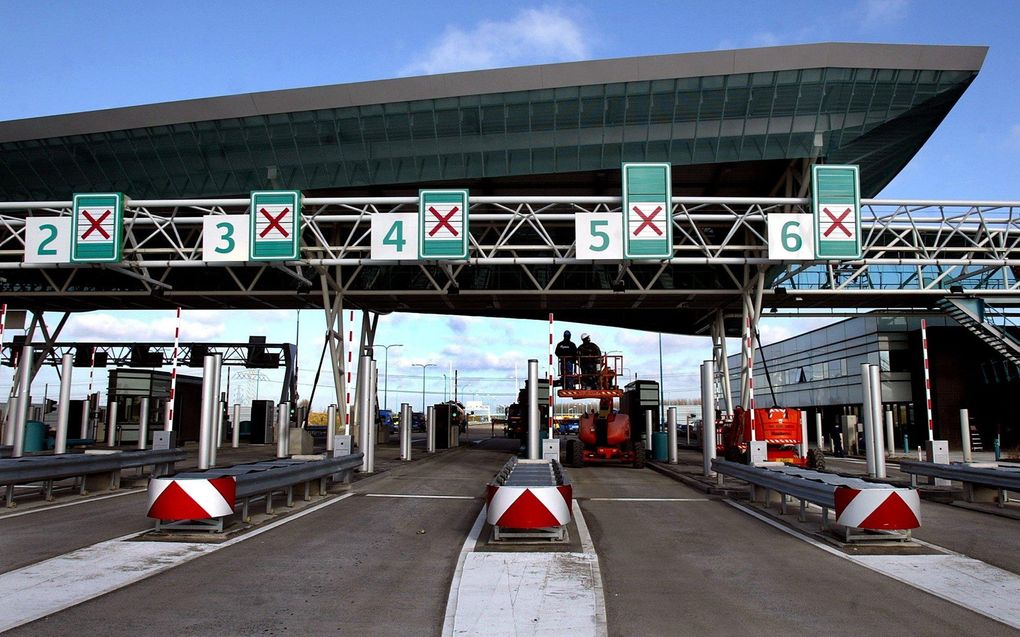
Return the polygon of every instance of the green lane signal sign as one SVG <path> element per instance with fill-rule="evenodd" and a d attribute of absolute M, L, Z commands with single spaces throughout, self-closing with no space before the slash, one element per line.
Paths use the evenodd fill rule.
<path fill-rule="evenodd" d="M 122 255 L 123 215 L 125 198 L 122 193 L 92 193 L 88 194 L 75 194 L 73 198 L 71 260 L 75 263 L 113 263 L 121 261 Z"/>
<path fill-rule="evenodd" d="M 419 190 L 419 253 L 421 259 L 468 259 L 469 214 L 468 216 L 469 194 L 468 190 Z"/>
<path fill-rule="evenodd" d="M 820 259 L 857 259 L 861 257 L 861 239 L 859 169 L 854 165 L 816 165 L 812 167 L 812 208 L 814 217 L 816 257 Z"/>
<path fill-rule="evenodd" d="M 624 258 L 668 258 L 672 256 L 671 181 L 671 165 L 667 163 L 624 163 L 622 167 L 623 175 L 624 244 Z"/>
<path fill-rule="evenodd" d="M 255 191 L 251 193 L 250 252 L 250 261 L 270 261 L 293 260 L 299 259 L 301 222 L 301 193 L 297 191 Z"/>

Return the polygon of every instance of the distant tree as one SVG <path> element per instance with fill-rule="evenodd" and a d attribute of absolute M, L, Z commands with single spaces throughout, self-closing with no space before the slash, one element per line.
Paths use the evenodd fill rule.
<path fill-rule="evenodd" d="M 327 424 L 327 412 L 310 412 L 308 416 L 308 424 L 311 425 L 323 425 L 323 426 Z"/>

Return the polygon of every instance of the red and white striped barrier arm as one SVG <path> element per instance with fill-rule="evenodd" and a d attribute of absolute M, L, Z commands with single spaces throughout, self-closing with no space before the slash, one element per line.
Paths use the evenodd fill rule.
<path fill-rule="evenodd" d="M 181 309 L 179 306 L 176 311 L 176 321 L 171 366 L 171 378 L 168 403 L 166 430 L 173 431 L 174 415 L 174 408 L 176 392 L 177 369 L 178 365 L 181 316 Z"/>
<path fill-rule="evenodd" d="M 933 440 L 933 425 L 932 408 L 931 387 L 929 365 L 928 346 L 927 329 L 926 320 L 922 318 L 921 323 L 922 345 L 925 388 L 926 405 L 927 415 L 928 440 Z"/>
<path fill-rule="evenodd" d="M 203 479 L 199 478 L 193 479 L 153 478 L 148 483 L 148 508 L 147 517 L 165 521 L 196 520 L 217 518 L 232 514 L 235 505 L 236 482 L 234 477 L 226 477 Z"/>

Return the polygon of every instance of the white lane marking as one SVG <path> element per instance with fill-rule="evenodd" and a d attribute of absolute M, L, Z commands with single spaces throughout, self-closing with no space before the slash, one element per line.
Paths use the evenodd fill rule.
<path fill-rule="evenodd" d="M 483 505 L 464 543 L 460 552 L 452 581 L 444 619 L 442 637 L 452 637 L 458 604 L 458 593 L 461 583 L 467 555 L 473 551 L 484 526 L 485 520 L 486 507 Z"/>
<path fill-rule="evenodd" d="M 943 551 L 941 555 L 860 556 L 846 554 L 805 535 L 732 500 L 725 500 L 726 503 L 778 529 L 830 554 L 859 565 L 1014 628 L 1020 628 L 1020 576 L 972 558 L 957 554 L 935 545 L 924 544 Z"/>
<path fill-rule="evenodd" d="M 484 635 L 498 637 L 511 637 L 566 634 L 584 636 L 604 637 L 608 634 L 601 574 L 591 537 L 578 503 L 573 501 L 573 514 L 578 530 L 582 552 L 521 552 L 503 553 L 474 551 L 485 520 L 486 509 L 483 507 L 462 549 L 451 585 L 442 633 L 443 637 Z"/>
<path fill-rule="evenodd" d="M 591 556 L 592 582 L 595 605 L 595 637 L 606 637 L 608 633 L 608 627 L 604 594 L 602 579 L 598 557 L 585 520 L 578 502 L 575 499 L 571 505 L 583 552 Z"/>
<path fill-rule="evenodd" d="M 466 500 L 475 500 L 482 498 L 479 496 L 445 495 L 429 495 L 407 494 L 395 494 L 373 493 L 364 493 L 360 495 L 367 497 L 392 498 L 428 499 L 443 499 Z"/>
<path fill-rule="evenodd" d="M 63 508 L 129 495 L 147 491 L 145 486 L 112 494 L 100 496 L 59 504 L 43 506 L 29 510 L 0 515 L 0 521 L 6 519 L 18 517 L 37 513 L 41 513 Z"/>
<path fill-rule="evenodd" d="M 309 507 L 299 512 L 219 544 L 175 542 L 135 542 L 125 541 L 142 535 L 146 530 L 106 541 L 0 575 L 0 599 L 4 599 L 4 612 L 0 617 L 0 632 L 37 620 L 147 578 L 200 557 L 246 540 L 349 498 L 354 493 L 348 493 Z"/>
<path fill-rule="evenodd" d="M 708 502 L 713 500 L 709 498 L 651 498 L 629 497 L 595 497 L 591 498 L 581 498 L 579 499 L 590 501 L 617 502 Z"/>

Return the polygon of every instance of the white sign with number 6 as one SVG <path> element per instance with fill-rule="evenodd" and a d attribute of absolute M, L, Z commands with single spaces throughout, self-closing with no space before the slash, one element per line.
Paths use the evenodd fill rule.
<path fill-rule="evenodd" d="M 203 260 L 207 262 L 247 262 L 249 257 L 249 231 L 250 215 L 211 215 L 203 218 L 203 239 L 202 244 Z"/>
<path fill-rule="evenodd" d="M 575 215 L 576 258 L 586 260 L 621 260 L 623 256 L 623 242 L 622 233 L 623 219 L 621 213 L 582 213 Z"/>
<path fill-rule="evenodd" d="M 25 220 L 25 255 L 24 262 L 29 263 L 69 263 L 70 257 L 71 217 L 30 217 Z"/>
<path fill-rule="evenodd" d="M 770 260 L 781 261 L 810 261 L 815 259 L 813 223 L 813 215 L 800 213 L 771 213 L 767 215 L 768 235 L 768 256 Z"/>

